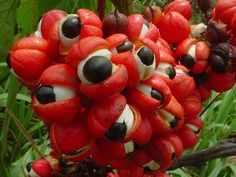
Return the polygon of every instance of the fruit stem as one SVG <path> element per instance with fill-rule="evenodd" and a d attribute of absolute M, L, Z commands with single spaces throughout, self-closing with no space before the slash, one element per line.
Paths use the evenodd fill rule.
<path fill-rule="evenodd" d="M 106 5 L 106 0 L 98 0 L 97 8 L 99 17 L 102 21 L 105 15 Z"/>
<path fill-rule="evenodd" d="M 113 4 L 115 7 L 116 8 L 117 8 L 119 12 L 124 14 L 128 16 L 133 13 L 133 0 L 111 0 Z"/>

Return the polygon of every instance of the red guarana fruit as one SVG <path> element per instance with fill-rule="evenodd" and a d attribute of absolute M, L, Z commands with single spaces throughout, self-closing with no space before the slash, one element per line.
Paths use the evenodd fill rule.
<path fill-rule="evenodd" d="M 165 7 L 164 12 L 165 13 L 173 11 L 180 13 L 184 17 L 188 20 L 190 20 L 190 19 L 192 15 L 192 10 L 191 6 L 190 1 L 186 0 L 175 0 L 169 4 Z"/>
<path fill-rule="evenodd" d="M 190 29 L 190 25 L 188 21 L 180 14 L 177 12 L 169 12 L 167 13 L 166 13 L 160 22 L 159 26 L 158 26 L 160 31 L 161 37 L 170 43 L 178 43 L 185 39 L 189 36 L 191 30 Z"/>
<path fill-rule="evenodd" d="M 228 25 L 229 28 L 231 24 L 231 22 L 236 13 L 236 7 L 235 9 L 236 4 L 236 0 L 219 0 L 216 5 L 215 8 L 215 17 L 218 21 L 219 20 Z"/>
<path fill-rule="evenodd" d="M 161 11 L 160 7 L 156 6 L 148 6 L 143 10 L 142 14 L 144 18 L 145 19 L 149 22 L 150 22 L 156 25 L 157 27 L 159 24 L 159 23 L 163 16 L 163 12 Z"/>

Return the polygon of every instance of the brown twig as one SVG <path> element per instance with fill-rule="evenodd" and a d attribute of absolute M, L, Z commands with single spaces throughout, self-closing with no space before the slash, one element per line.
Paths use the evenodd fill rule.
<path fill-rule="evenodd" d="M 191 154 L 180 157 L 178 160 L 174 161 L 173 165 L 172 165 L 171 169 L 176 169 L 181 167 L 192 166 L 199 167 L 203 166 L 207 162 L 214 159 L 227 157 L 236 155 L 236 137 L 232 137 L 232 138 L 227 139 L 219 142 L 214 146 L 204 150 Z"/>

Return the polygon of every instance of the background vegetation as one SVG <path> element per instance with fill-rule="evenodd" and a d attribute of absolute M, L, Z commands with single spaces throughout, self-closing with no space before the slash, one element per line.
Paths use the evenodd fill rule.
<path fill-rule="evenodd" d="M 32 148 L 31 144 L 25 135 L 30 135 L 40 150 L 42 154 L 46 154 L 48 150 L 47 131 L 42 122 L 35 116 L 31 107 L 31 93 L 25 87 L 21 86 L 17 80 L 10 72 L 5 61 L 12 44 L 17 40 L 28 35 L 37 28 L 38 20 L 43 13 L 51 9 L 61 9 L 69 13 L 74 13 L 79 7 L 88 8 L 96 12 L 97 10 L 97 0 L 6 0 L 0 0 L 0 88 L 0 177 L 9 177 L 26 176 L 24 169 L 27 162 L 40 157 Z M 202 116 L 205 123 L 204 129 L 200 135 L 200 141 L 195 148 L 186 152 L 186 154 L 201 150 L 216 144 L 219 140 L 224 139 L 233 134 L 236 130 L 236 89 L 235 87 L 229 91 L 218 96 L 216 101 L 212 104 Z M 212 177 L 225 177 L 236 176 L 236 157 L 231 157 L 224 159 L 218 159 L 210 162 L 200 169 L 187 167 L 169 172 L 175 176 L 187 177 L 189 176 Z M 153 0 L 147 1 L 136 0 L 134 3 L 134 12 L 141 12 L 145 5 L 152 4 L 163 6 L 168 2 L 164 0 Z M 201 14 L 196 8 L 191 22 L 201 22 Z M 106 2 L 106 13 L 115 10 L 111 2 L 108 0 Z M 210 100 L 203 104 L 208 105 L 217 95 L 217 93 L 213 93 Z"/>

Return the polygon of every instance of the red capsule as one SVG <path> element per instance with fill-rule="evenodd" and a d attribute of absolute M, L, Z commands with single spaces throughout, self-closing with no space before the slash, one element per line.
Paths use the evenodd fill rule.
<path fill-rule="evenodd" d="M 180 138 L 183 144 L 183 147 L 186 148 L 190 148 L 194 147 L 197 143 L 199 139 L 198 135 L 197 135 L 203 128 L 203 122 L 200 117 L 196 116 L 197 117 L 193 117 L 185 119 L 185 123 L 183 127 L 175 133 L 180 137 Z"/>
<path fill-rule="evenodd" d="M 52 27 L 55 23 L 63 18 L 67 15 L 67 13 L 61 10 L 50 10 L 43 14 L 43 15 L 38 25 L 38 28 L 36 32 L 35 31 L 35 36 L 37 37 L 41 37 L 47 40 L 48 40 L 49 33 Z"/>
<path fill-rule="evenodd" d="M 161 36 L 164 39 L 168 42 L 171 43 L 178 43 L 185 39 L 189 36 L 190 32 L 190 27 L 189 23 L 182 15 L 177 12 L 172 11 L 167 13 L 166 13 L 162 19 L 159 24 L 159 28 Z"/>
<path fill-rule="evenodd" d="M 33 95 L 32 102 L 33 108 L 37 115 L 41 117 L 45 122 L 52 123 L 54 122 L 63 124 L 68 123 L 74 120 L 80 111 L 81 107 L 81 99 L 79 95 L 79 89 L 78 91 L 79 83 L 79 79 L 78 81 L 76 70 L 72 67 L 68 65 L 64 64 L 58 64 L 50 67 L 43 72 L 41 76 L 39 81 L 40 85 L 35 91 Z"/>
<path fill-rule="evenodd" d="M 112 53 L 108 48 L 108 43 L 103 38 L 97 37 L 89 37 L 82 39 L 76 43 L 72 46 L 67 57 L 67 62 L 73 66 L 77 67 L 78 76 L 81 81 L 80 88 L 81 93 L 87 97 L 93 100 L 103 100 L 116 94 L 121 92 L 125 87 L 127 83 L 128 79 L 127 69 L 121 64 L 116 65 L 111 61 L 111 57 Z"/>
<path fill-rule="evenodd" d="M 96 143 L 95 151 L 93 151 L 92 156 L 96 163 L 103 165 L 112 165 L 110 166 L 117 169 L 122 168 L 124 168 L 130 165 L 131 165 L 130 159 L 129 156 L 133 153 L 134 149 L 134 145 L 133 141 L 130 141 L 125 143 L 117 141 L 113 141 L 113 142 L 105 140 L 106 139 L 98 139 Z"/>
<path fill-rule="evenodd" d="M 178 45 L 176 49 L 176 56 L 179 62 L 186 67 L 192 72 L 197 74 L 200 73 L 204 72 L 208 66 L 210 54 L 210 50 L 209 46 L 205 43 L 194 38 L 187 38 Z"/>
<path fill-rule="evenodd" d="M 79 162 L 85 159 L 90 155 L 93 148 L 94 140 L 88 131 L 88 130 L 85 123 L 81 120 L 78 119 L 73 122 L 69 124 L 52 124 L 49 135 L 50 137 L 50 141 L 52 148 L 58 155 L 62 157 L 67 161 Z"/>
<path fill-rule="evenodd" d="M 190 95 L 184 99 L 185 100 L 180 101 L 180 103 L 184 111 L 185 117 L 194 116 L 199 114 L 202 109 L 202 102 L 201 97 L 198 93 L 197 91 L 195 92 L 191 95 Z"/>
<path fill-rule="evenodd" d="M 156 135 L 165 135 L 170 133 L 179 129 L 183 126 L 184 120 L 184 112 L 181 105 L 178 103 L 176 99 L 172 96 L 172 98 L 168 105 L 167 105 L 161 109 L 151 113 L 147 115 L 148 118 L 151 124 L 153 129 L 153 133 Z"/>
<path fill-rule="evenodd" d="M 94 102 L 89 109 L 87 117 L 87 124 L 90 131 L 94 137 L 100 138 L 104 136 L 107 139 L 111 141 L 121 140 L 126 142 L 132 139 L 134 139 L 140 126 L 142 121 L 141 116 L 138 110 L 134 107 L 130 105 L 126 104 L 126 100 L 124 96 L 120 95 L 117 95 L 101 102 Z"/>
<path fill-rule="evenodd" d="M 157 26 L 157 28 L 160 21 L 163 16 L 163 12 L 162 12 L 160 7 L 156 6 L 149 6 L 145 8 L 142 13 L 144 18 L 145 19 L 149 22 L 151 22 Z"/>
<path fill-rule="evenodd" d="M 28 83 L 28 85 L 37 86 L 38 82 L 39 79 L 42 73 L 46 68 L 50 66 L 51 62 L 51 58 L 48 54 L 49 52 L 48 43 L 45 39 L 33 37 L 34 36 L 30 37 L 26 37 L 21 39 L 15 43 L 10 53 L 9 64 L 9 66 L 19 79 L 23 81 L 23 83 Z"/>
<path fill-rule="evenodd" d="M 234 86 L 235 82 L 235 71 L 231 71 L 233 70 L 230 71 L 226 73 L 218 73 L 211 71 L 213 72 L 209 73 L 209 76 L 206 83 L 206 87 L 211 89 L 217 92 L 223 92 L 228 90 Z"/>
<path fill-rule="evenodd" d="M 172 163 L 173 159 L 177 158 L 177 159 L 181 156 L 183 149 L 183 145 L 181 139 L 176 135 L 172 133 L 165 136 L 159 137 L 154 137 L 150 142 L 148 145 L 147 150 L 149 154 L 153 159 L 153 160 L 157 162 L 160 166 L 159 170 L 162 171 L 164 171 L 170 167 Z"/>
<path fill-rule="evenodd" d="M 143 113 L 147 113 L 155 111 L 166 105 L 170 102 L 172 94 L 171 93 L 170 89 L 167 84 L 163 81 L 161 77 L 158 76 L 158 74 L 154 73 L 150 78 L 140 83 L 137 87 L 133 88 L 128 88 L 126 95 L 127 101 L 135 106 Z"/>
<path fill-rule="evenodd" d="M 176 65 L 175 69 L 176 71 L 176 75 L 174 79 L 173 78 L 173 83 L 170 88 L 171 88 L 172 93 L 177 100 L 180 101 L 190 95 L 195 91 L 195 83 L 193 77 L 189 76 L 188 70 L 183 66 L 181 65 Z"/>
<path fill-rule="evenodd" d="M 190 19 L 192 15 L 192 8 L 190 2 L 187 0 L 174 0 L 174 1 L 170 3 L 165 7 L 164 12 L 164 13 L 168 13 L 169 12 L 174 11 L 179 13 L 188 20 L 190 20 Z"/>
<path fill-rule="evenodd" d="M 132 165 L 121 169 L 118 169 L 118 173 L 120 176 L 121 177 L 143 177 L 144 173 L 144 172 L 143 168 L 140 167 L 136 165 Z"/>
<path fill-rule="evenodd" d="M 58 20 L 50 30 L 49 36 L 48 39 L 51 52 L 55 57 L 62 56 L 60 55 L 64 56 L 68 54 L 68 51 L 73 44 L 79 40 L 90 36 L 97 36 L 101 37 L 103 36 L 102 29 L 102 23 L 97 15 L 93 12 L 87 9 L 79 9 L 76 14 L 70 14 L 68 15 L 64 18 L 59 21 Z"/>
<path fill-rule="evenodd" d="M 232 20 L 235 15 L 236 11 L 235 5 L 236 7 L 236 1 L 234 0 L 227 1 L 225 0 L 219 0 L 216 5 L 215 8 L 215 18 L 218 19 L 229 26 L 230 26 Z"/>
<path fill-rule="evenodd" d="M 128 36 L 130 40 L 134 42 L 135 40 L 140 39 L 147 38 L 153 41 L 154 42 L 156 42 L 157 38 L 160 36 L 159 31 L 155 25 L 151 23 L 150 23 L 146 20 L 145 20 L 141 14 L 133 14 L 128 17 L 129 22 L 128 25 L 127 36 Z"/>

